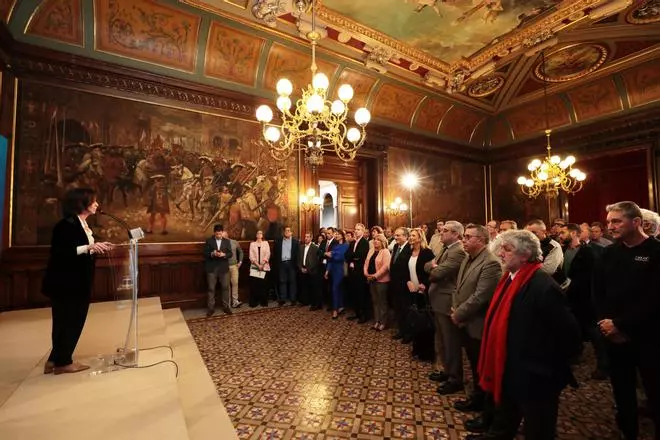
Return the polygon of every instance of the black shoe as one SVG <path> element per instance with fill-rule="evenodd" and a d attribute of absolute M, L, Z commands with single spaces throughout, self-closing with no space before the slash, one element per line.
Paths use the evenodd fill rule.
<path fill-rule="evenodd" d="M 278 300 L 278 305 L 280 306 L 284 306 L 285 302 L 285 301 L 280 300 L 279 302 Z"/>
<path fill-rule="evenodd" d="M 428 378 L 433 381 L 439 382 L 443 382 L 447 381 L 450 377 L 443 371 L 439 371 L 441 372 L 434 372 L 430 374 Z"/>
<path fill-rule="evenodd" d="M 476 417 L 465 421 L 464 425 L 467 431 L 477 433 L 485 433 L 490 428 L 490 423 L 486 419 L 481 416 Z"/>
<path fill-rule="evenodd" d="M 252 308 L 254 308 L 258 306 L 258 304 L 253 303 L 249 303 L 249 307 Z"/>
<path fill-rule="evenodd" d="M 448 380 L 437 388 L 437 392 L 442 395 L 454 394 L 460 391 L 463 391 L 464 387 L 463 384 L 458 382 L 454 380 Z"/>
<path fill-rule="evenodd" d="M 484 408 L 483 399 L 479 399 L 471 397 L 470 398 L 463 400 L 456 401 L 453 406 L 457 410 L 462 412 L 466 412 L 483 411 Z"/>
<path fill-rule="evenodd" d="M 357 315 L 353 315 L 348 317 L 347 316 L 347 320 L 356 320 L 360 318 Z"/>
<path fill-rule="evenodd" d="M 404 338 L 402 337 L 404 336 L 400 333 L 397 333 L 391 337 L 393 338 L 391 339 L 396 340 Z"/>
<path fill-rule="evenodd" d="M 367 322 L 368 320 L 365 318 L 361 318 L 358 320 L 358 324 L 363 324 Z"/>
<path fill-rule="evenodd" d="M 213 316 L 214 312 L 214 310 L 207 310 L 206 315 L 206 317 L 210 317 Z"/>
<path fill-rule="evenodd" d="M 412 341 L 412 337 L 408 336 L 404 336 L 402 340 L 401 341 L 402 344 L 410 344 Z"/>
<path fill-rule="evenodd" d="M 233 312 L 230 307 L 226 307 L 223 309 L 225 314 L 230 315 L 234 314 L 233 313 Z"/>
<path fill-rule="evenodd" d="M 268 307 L 269 303 L 268 305 L 268 302 L 263 303 L 259 304 L 263 307 Z"/>

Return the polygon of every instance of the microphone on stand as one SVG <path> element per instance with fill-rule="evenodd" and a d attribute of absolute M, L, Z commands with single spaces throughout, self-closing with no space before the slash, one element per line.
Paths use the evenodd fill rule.
<path fill-rule="evenodd" d="M 107 216 L 114 220 L 118 223 L 127 231 L 129 239 L 133 239 L 138 240 L 144 238 L 144 233 L 141 228 L 137 228 L 131 229 L 129 225 L 125 221 L 118 217 L 102 210 L 98 210 L 97 213 L 101 215 Z"/>

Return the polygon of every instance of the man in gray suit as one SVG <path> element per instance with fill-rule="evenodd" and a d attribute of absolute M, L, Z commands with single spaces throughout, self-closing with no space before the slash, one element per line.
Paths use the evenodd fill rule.
<path fill-rule="evenodd" d="M 487 228 L 481 225 L 468 224 L 463 237 L 463 245 L 467 255 L 460 266 L 457 282 L 457 287 L 453 297 L 453 310 L 451 318 L 457 329 L 460 341 L 458 348 L 459 356 L 461 351 L 461 346 L 465 349 L 470 365 L 474 386 L 471 394 L 467 400 L 458 401 L 454 404 L 455 408 L 461 411 L 479 411 L 483 409 L 484 393 L 480 386 L 477 371 L 478 363 L 481 347 L 481 341 L 486 313 L 497 285 L 502 275 L 502 269 L 500 261 L 488 248 L 489 232 Z M 461 362 L 461 372 L 463 371 Z"/>
<path fill-rule="evenodd" d="M 310 305 L 310 310 L 317 310 L 321 309 L 321 272 L 320 274 L 321 263 L 319 260 L 319 247 L 312 241 L 312 233 L 308 232 L 304 236 L 304 243 L 300 245 L 297 264 L 301 277 L 301 303 Z"/>
<path fill-rule="evenodd" d="M 223 238 L 223 226 L 217 223 L 214 227 L 214 235 L 206 240 L 204 249 L 205 265 L 205 269 L 207 276 L 208 289 L 207 312 L 207 317 L 213 316 L 215 309 L 215 291 L 218 280 L 221 285 L 221 294 L 223 309 L 226 314 L 232 314 L 230 306 L 229 290 L 230 286 L 229 265 L 229 259 L 233 256 L 229 239 Z"/>
<path fill-rule="evenodd" d="M 435 339 L 436 359 L 436 371 L 429 376 L 430 379 L 439 382 L 445 382 L 436 390 L 442 394 L 451 394 L 463 389 L 462 376 L 462 365 L 460 349 L 460 342 L 455 341 L 458 337 L 456 327 L 451 320 L 453 297 L 456 287 L 459 269 L 466 255 L 461 241 L 464 231 L 463 225 L 456 221 L 446 221 L 442 229 L 442 237 L 443 249 L 441 254 L 434 260 L 426 264 L 425 269 L 430 277 L 429 297 L 432 308 L 434 312 L 436 329 Z M 458 359 L 455 350 L 458 345 Z M 444 367 L 444 371 L 440 371 L 440 367 Z M 449 353 L 448 348 L 454 350 Z"/>

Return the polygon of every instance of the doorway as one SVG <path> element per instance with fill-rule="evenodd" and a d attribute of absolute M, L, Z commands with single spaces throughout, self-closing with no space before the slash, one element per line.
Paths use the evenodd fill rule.
<path fill-rule="evenodd" d="M 337 227 L 337 210 L 338 188 L 335 182 L 324 180 L 319 180 L 319 193 L 323 202 L 321 213 L 320 227 Z"/>

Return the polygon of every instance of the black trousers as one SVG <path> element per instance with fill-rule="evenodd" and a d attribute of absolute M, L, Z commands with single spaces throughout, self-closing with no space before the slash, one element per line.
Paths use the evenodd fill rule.
<path fill-rule="evenodd" d="M 264 279 L 253 277 L 249 277 L 250 283 L 249 306 L 254 307 L 258 305 L 267 306 L 268 304 L 268 295 L 269 277 L 267 274 Z"/>
<path fill-rule="evenodd" d="M 89 296 L 77 297 L 52 298 L 52 349 L 48 361 L 53 362 L 57 367 L 69 365 L 73 362 L 72 357 L 84 326 L 88 312 L 90 301 Z"/>
<path fill-rule="evenodd" d="M 299 299 L 303 304 L 315 307 L 320 307 L 322 302 L 321 295 L 321 279 L 319 274 L 301 273 L 300 276 L 300 292 L 301 294 Z"/>
<path fill-rule="evenodd" d="M 353 309 L 356 315 L 360 318 L 366 319 L 370 316 L 369 300 L 368 285 L 366 279 L 363 274 L 362 268 L 349 269 L 347 296 L 351 298 L 350 305 Z"/>
<path fill-rule="evenodd" d="M 545 391 L 538 394 L 531 392 L 525 397 L 516 397 L 503 395 L 502 402 L 494 408 L 493 420 L 488 432 L 489 435 L 500 440 L 512 440 L 516 437 L 520 423 L 524 419 L 524 432 L 525 440 L 554 440 L 556 435 L 556 425 L 557 421 L 560 391 L 553 393 Z"/>
<path fill-rule="evenodd" d="M 636 392 L 637 378 L 637 371 L 639 371 L 644 389 L 648 398 L 648 403 L 652 420 L 655 426 L 655 440 L 660 439 L 660 380 L 658 376 L 660 369 L 660 351 L 657 347 L 656 342 L 645 345 L 631 343 L 615 344 L 607 342 L 607 348 L 610 364 L 610 378 L 617 410 L 616 421 L 626 440 L 636 440 L 638 436 L 638 405 Z"/>
<path fill-rule="evenodd" d="M 399 333 L 407 337 L 411 336 L 409 326 L 406 319 L 413 301 L 413 294 L 409 292 L 406 288 L 399 288 L 399 286 L 394 286 L 392 294 L 392 298 L 394 305 L 394 309 Z"/>
<path fill-rule="evenodd" d="M 484 398 L 484 392 L 479 384 L 478 363 L 481 347 L 481 339 L 476 339 L 470 336 L 465 328 L 459 328 L 461 344 L 465 351 L 469 362 L 472 375 L 473 385 L 472 395 L 470 397 L 475 400 L 482 401 Z"/>

